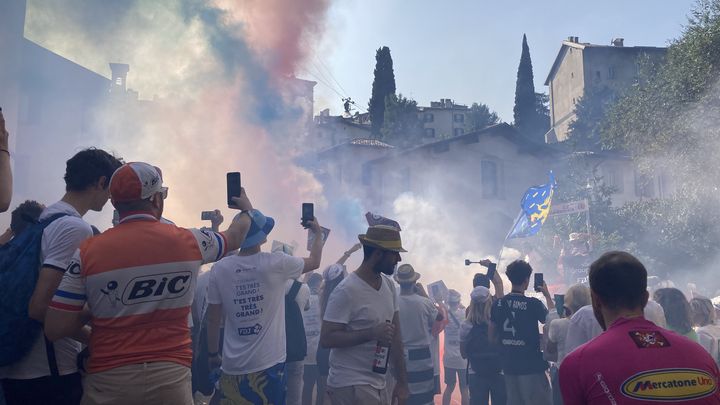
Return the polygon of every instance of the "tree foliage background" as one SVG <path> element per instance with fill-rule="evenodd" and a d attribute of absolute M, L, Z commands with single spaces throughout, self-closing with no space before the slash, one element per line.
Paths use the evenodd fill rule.
<path fill-rule="evenodd" d="M 380 48 L 376 52 L 376 65 L 374 71 L 374 77 L 372 85 L 372 91 L 368 109 L 372 126 L 372 133 L 379 137 L 384 122 L 386 99 L 389 95 L 394 95 L 396 91 L 396 86 L 392 58 L 389 47 L 385 46 Z"/>
<path fill-rule="evenodd" d="M 639 76 L 635 85 L 622 95 L 590 91 L 578 104 L 576 121 L 571 124 L 570 145 L 576 152 L 610 150 L 630 156 L 638 166 L 638 176 L 651 175 L 656 184 L 667 181 L 673 185 L 674 194 L 661 199 L 656 195 L 616 208 L 610 207 L 609 200 L 613 191 L 604 186 L 596 187 L 604 180 L 590 167 L 573 167 L 571 175 L 557 179 L 562 188 L 563 201 L 582 196 L 590 197 L 593 229 L 598 246 L 595 251 L 602 252 L 602 247 L 628 250 L 640 257 L 651 272 L 681 279 L 687 277 L 699 284 L 704 280 L 713 287 L 711 293 L 718 289 L 717 276 L 711 270 L 720 253 L 720 158 L 720 57 L 720 0 L 698 0 L 681 36 L 670 43 L 666 56 L 663 60 L 639 59 Z M 554 231 L 562 235 L 583 229 L 584 221 L 578 218 L 554 218 L 549 221 L 548 239 Z"/>

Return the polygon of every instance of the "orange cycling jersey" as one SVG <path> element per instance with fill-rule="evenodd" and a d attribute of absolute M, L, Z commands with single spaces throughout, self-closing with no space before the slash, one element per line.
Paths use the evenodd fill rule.
<path fill-rule="evenodd" d="M 190 367 L 192 358 L 191 342 L 188 322 L 198 270 L 201 264 L 215 261 L 225 255 L 226 243 L 221 234 L 205 230 L 186 229 L 159 222 L 149 214 L 136 214 L 124 218 L 118 226 L 86 241 L 80 248 L 67 270 L 50 306 L 59 310 L 80 311 L 86 303 L 91 311 L 91 327 L 89 372 L 98 372 L 126 365 L 167 360 Z"/>

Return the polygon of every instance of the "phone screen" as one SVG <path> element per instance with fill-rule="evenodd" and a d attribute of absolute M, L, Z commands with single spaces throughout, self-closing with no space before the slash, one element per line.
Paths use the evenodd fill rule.
<path fill-rule="evenodd" d="M 241 193 L 241 176 L 239 172 L 228 172 L 227 175 L 227 196 L 228 206 L 234 206 L 232 199 L 232 197 L 239 197 Z"/>
<path fill-rule="evenodd" d="M 562 294 L 555 294 L 554 299 L 557 312 L 559 317 L 564 317 L 564 297 L 566 297 Z"/>
<path fill-rule="evenodd" d="M 544 280 L 543 273 L 535 273 L 534 278 L 534 289 L 537 293 L 538 292 L 542 291 L 542 287 L 544 283 Z"/>
<path fill-rule="evenodd" d="M 494 277 L 496 271 L 497 265 L 496 263 L 490 263 L 490 265 L 488 267 L 487 277 L 488 277 L 490 281 L 492 281 Z"/>
<path fill-rule="evenodd" d="M 314 216 L 314 204 L 312 203 L 303 203 L 302 206 L 302 213 L 301 220 L 303 224 L 303 226 L 307 226 L 307 222 L 313 220 Z"/>

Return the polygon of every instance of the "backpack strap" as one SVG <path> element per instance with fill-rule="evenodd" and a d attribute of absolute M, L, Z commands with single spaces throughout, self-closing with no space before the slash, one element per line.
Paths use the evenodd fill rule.
<path fill-rule="evenodd" d="M 48 340 L 43 333 L 43 337 L 45 341 L 46 352 L 48 363 L 49 368 L 52 376 L 57 377 L 59 376 L 59 372 L 56 358 L 56 354 L 53 343 Z"/>
<path fill-rule="evenodd" d="M 45 342 L 46 354 L 48 362 L 48 366 L 52 377 L 59 377 L 59 372 L 56 356 L 56 352 L 53 344 L 44 334 L 42 331 Z M 43 230 L 44 229 L 56 220 L 62 217 L 69 216 L 65 213 L 58 213 L 35 223 L 42 225 Z"/>
<path fill-rule="evenodd" d="M 447 311 L 455 324 L 458 329 L 460 327 L 460 323 L 456 316 L 454 315 L 452 310 L 449 310 Z"/>
<path fill-rule="evenodd" d="M 60 218 L 69 215 L 66 213 L 58 213 L 39 221 L 37 221 L 37 223 L 42 225 L 43 229 L 49 225 L 56 220 Z"/>
<path fill-rule="evenodd" d="M 296 280 L 293 280 L 293 284 L 287 295 L 288 300 L 294 301 L 297 295 L 302 284 Z"/>

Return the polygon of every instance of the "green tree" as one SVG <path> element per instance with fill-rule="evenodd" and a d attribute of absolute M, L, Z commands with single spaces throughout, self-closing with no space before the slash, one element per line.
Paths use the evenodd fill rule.
<path fill-rule="evenodd" d="M 402 148 L 410 147 L 421 143 L 424 129 L 423 124 L 418 117 L 417 101 L 405 97 L 401 94 L 398 95 L 392 94 L 385 99 L 385 119 L 381 131 L 382 139 L 387 142 L 395 146 Z"/>
<path fill-rule="evenodd" d="M 547 107 L 545 95 L 536 93 L 535 91 L 533 69 L 529 48 L 526 36 L 524 33 L 523 38 L 520 62 L 518 68 L 515 94 L 514 117 L 514 125 L 520 133 L 537 140 L 542 140 L 549 127 L 549 111 Z"/>
<path fill-rule="evenodd" d="M 601 135 L 602 125 L 605 120 L 608 110 L 611 106 L 615 98 L 614 91 L 607 87 L 590 87 L 586 91 L 584 96 L 580 99 L 575 108 L 575 119 L 569 124 L 568 139 L 575 151 L 597 151 L 602 149 L 602 139 Z"/>
<path fill-rule="evenodd" d="M 610 108 L 600 130 L 603 146 L 625 149 L 633 156 L 641 172 L 656 179 L 670 176 L 675 187 L 675 196 L 661 200 L 646 200 L 624 206 L 619 212 L 626 224 L 626 239 L 634 242 L 642 255 L 652 258 L 661 269 L 672 269 L 678 266 L 700 266 L 711 262 L 720 252 L 720 215 L 717 209 L 719 204 L 720 166 L 716 157 L 720 152 L 720 93 L 717 88 L 720 75 L 720 0 L 699 0 L 681 36 L 669 45 L 665 59 L 660 61 L 645 57 L 639 61 L 640 75 L 636 85 Z"/>
<path fill-rule="evenodd" d="M 544 142 L 544 135 L 550 128 L 550 119 L 549 96 L 544 93 L 535 93 L 535 107 L 536 111 L 535 122 L 533 126 L 536 130 L 541 136 L 539 140 Z"/>
<path fill-rule="evenodd" d="M 482 103 L 473 103 L 466 115 L 466 125 L 467 131 L 477 131 L 500 122 L 498 115 L 486 105 Z"/>
<path fill-rule="evenodd" d="M 372 87 L 372 93 L 369 102 L 369 111 L 372 129 L 373 134 L 377 136 L 381 135 L 381 131 L 385 117 L 385 101 L 388 96 L 396 94 L 396 87 L 392 59 L 390 49 L 386 46 L 379 48 L 376 52 L 376 62 Z"/>

